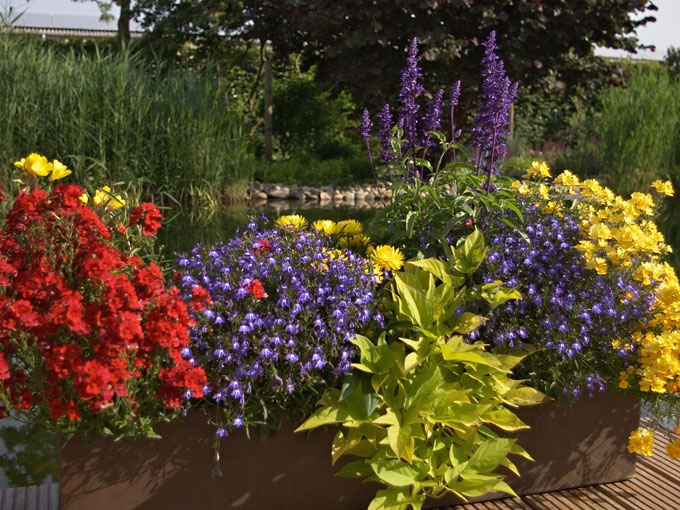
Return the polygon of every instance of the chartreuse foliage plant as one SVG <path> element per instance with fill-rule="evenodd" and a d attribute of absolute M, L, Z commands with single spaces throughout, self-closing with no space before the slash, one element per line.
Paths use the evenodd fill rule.
<path fill-rule="evenodd" d="M 493 307 L 520 297 L 519 293 L 497 281 L 474 287 L 467 285 L 486 254 L 483 236 L 476 229 L 453 252 L 448 262 L 434 258 L 408 261 L 401 272 L 396 272 L 383 302 L 389 322 L 375 341 L 359 334 L 352 341 L 359 351 L 359 361 L 353 364 L 355 370 L 345 376 L 342 387 L 328 390 L 321 399 L 321 407 L 297 429 L 301 431 L 332 424 L 340 425 L 332 446 L 333 463 L 346 454 L 360 458 L 347 464 L 338 472 L 339 476 L 356 477 L 385 484 L 369 505 L 369 510 L 420 509 L 427 497 L 439 497 L 448 492 L 465 499 L 493 491 L 514 492 L 495 471 L 500 465 L 518 473 L 508 454 L 531 458 L 515 439 L 502 437 L 502 432 L 528 428 L 509 408 L 534 404 L 544 401 L 544 395 L 511 378 L 512 370 L 528 353 L 496 355 L 487 352 L 482 342 L 466 343 L 462 336 L 475 330 L 486 318 L 463 310 L 471 301 L 483 298 Z"/>

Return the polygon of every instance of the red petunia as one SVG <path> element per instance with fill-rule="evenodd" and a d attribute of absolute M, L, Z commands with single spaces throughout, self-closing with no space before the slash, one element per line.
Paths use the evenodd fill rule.
<path fill-rule="evenodd" d="M 260 299 L 268 297 L 268 296 L 264 290 L 262 283 L 259 279 L 253 279 L 251 282 L 244 286 L 248 291 L 251 294 L 256 298 Z"/>
<path fill-rule="evenodd" d="M 253 247 L 253 252 L 268 251 L 271 249 L 270 244 L 270 242 L 266 239 L 261 239 L 254 242 Z"/>
<path fill-rule="evenodd" d="M 131 212 L 129 225 L 134 225 L 141 224 L 143 234 L 150 236 L 153 236 L 161 226 L 161 222 L 164 218 L 156 206 L 151 203 L 143 203 Z"/>

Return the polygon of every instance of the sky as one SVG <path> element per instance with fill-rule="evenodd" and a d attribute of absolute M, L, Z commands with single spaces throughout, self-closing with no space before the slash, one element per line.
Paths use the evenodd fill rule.
<path fill-rule="evenodd" d="M 655 13 L 649 13 L 657 18 L 657 21 L 638 29 L 638 37 L 643 44 L 652 44 L 656 45 L 656 51 L 641 51 L 631 57 L 659 60 L 663 59 L 669 46 L 680 48 L 680 0 L 654 0 L 659 10 Z M 92 1 L 54 0 L 0 0 L 0 13 L 5 6 L 13 6 L 18 10 L 27 9 L 27 12 L 46 14 L 78 14 L 98 16 L 100 12 L 96 2 Z M 628 56 L 624 51 L 600 48 L 596 50 L 596 54 L 608 56 Z M 118 13 L 118 8 L 114 6 L 112 13 L 117 17 Z"/>

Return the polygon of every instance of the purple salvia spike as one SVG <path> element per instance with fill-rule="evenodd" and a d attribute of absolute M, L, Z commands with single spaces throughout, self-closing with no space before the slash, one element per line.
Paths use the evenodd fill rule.
<path fill-rule="evenodd" d="M 419 61 L 417 39 L 413 38 L 410 45 L 406 68 L 401 71 L 401 89 L 398 96 L 401 106 L 399 110 L 399 120 L 402 124 L 404 132 L 404 136 L 408 142 L 404 148 L 407 150 L 416 146 L 416 136 L 417 114 L 419 107 L 416 101 L 417 96 L 423 91 L 422 85 L 418 83 L 418 79 L 422 77 L 421 68 L 417 66 Z"/>
<path fill-rule="evenodd" d="M 458 104 L 460 96 L 461 88 L 461 82 L 459 79 L 454 85 L 450 92 L 449 98 L 450 112 L 451 138 L 452 144 L 455 140 L 455 115 L 454 117 L 455 108 Z"/>
<path fill-rule="evenodd" d="M 436 145 L 432 139 L 432 136 L 426 132 L 431 131 L 439 131 L 441 127 L 441 115 L 443 111 L 442 107 L 444 90 L 440 89 L 433 98 L 427 105 L 426 112 L 423 118 L 423 131 L 421 143 L 425 147 L 433 147 Z"/>
<path fill-rule="evenodd" d="M 390 161 L 396 159 L 396 157 L 392 152 L 391 142 L 390 140 L 393 123 L 389 104 L 385 104 L 381 111 L 377 115 L 379 119 L 379 131 L 378 136 L 381 136 L 381 141 L 382 149 L 381 156 L 386 164 L 390 181 L 393 182 L 390 166 Z"/>
<path fill-rule="evenodd" d="M 366 109 L 363 110 L 361 125 L 359 127 L 359 133 L 366 141 L 371 137 L 370 131 L 373 125 L 370 119 L 369 111 Z"/>
<path fill-rule="evenodd" d="M 370 131 L 373 125 L 370 119 L 369 111 L 365 108 L 364 108 L 362 116 L 362 121 L 359 127 L 359 131 L 360 135 L 364 138 L 366 145 L 367 150 L 371 169 L 374 179 L 376 188 L 384 205 L 385 205 L 384 200 L 382 196 L 378 182 L 377 175 L 375 171 L 370 145 L 370 138 L 371 134 Z"/>
<path fill-rule="evenodd" d="M 496 164 L 505 155 L 506 145 L 503 136 L 509 134 L 507 127 L 509 119 L 509 109 L 514 100 L 517 88 L 506 76 L 503 61 L 494 53 L 497 49 L 495 31 L 491 33 L 485 44 L 485 54 L 482 60 L 483 72 L 482 95 L 483 101 L 475 118 L 471 133 L 471 144 L 476 150 L 476 160 L 478 175 L 481 169 L 489 175 L 486 189 L 493 189 L 490 183 L 491 175 L 496 174 Z"/>

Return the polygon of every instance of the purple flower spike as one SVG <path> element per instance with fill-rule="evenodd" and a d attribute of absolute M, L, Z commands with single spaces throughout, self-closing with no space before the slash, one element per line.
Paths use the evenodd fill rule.
<path fill-rule="evenodd" d="M 461 82 L 459 79 L 454 85 L 450 92 L 449 98 L 450 112 L 451 138 L 452 143 L 454 142 L 456 137 L 455 134 L 455 108 L 458 104 L 460 96 L 461 88 Z"/>
<path fill-rule="evenodd" d="M 421 69 L 418 65 L 419 58 L 417 54 L 418 50 L 417 39 L 414 37 L 411 42 L 407 62 L 407 66 L 401 72 L 401 89 L 398 96 L 401 106 L 399 110 L 399 121 L 404 131 L 404 136 L 408 143 L 404 150 L 407 150 L 416 146 L 417 113 L 419 106 L 416 101 L 417 96 L 423 91 L 423 87 L 418 81 L 422 76 Z"/>
<path fill-rule="evenodd" d="M 428 131 L 439 131 L 441 127 L 441 115 L 443 111 L 442 106 L 444 90 L 440 89 L 435 95 L 433 99 L 428 103 L 425 115 L 423 118 L 423 138 L 421 142 L 425 147 L 433 147 L 436 145 Z"/>
<path fill-rule="evenodd" d="M 368 141 L 371 135 L 370 131 L 373 125 L 370 119 L 369 111 L 364 108 L 362 116 L 362 121 L 359 127 L 359 133 L 364 139 Z"/>
<path fill-rule="evenodd" d="M 506 146 L 502 136 L 508 135 L 509 111 L 511 104 L 514 103 L 517 85 L 511 83 L 506 76 L 503 61 L 494 53 L 497 49 L 495 31 L 492 31 L 484 45 L 486 49 L 482 63 L 483 69 L 482 74 L 483 78 L 482 93 L 483 101 L 475 118 L 471 136 L 471 144 L 476 150 L 476 158 L 475 163 L 479 171 L 483 170 L 488 176 L 488 185 L 490 189 L 491 176 L 497 173 L 496 163 L 504 157 L 506 150 Z"/>
<path fill-rule="evenodd" d="M 381 144 L 382 148 L 381 157 L 386 163 L 390 182 L 393 182 L 390 166 L 390 161 L 398 158 L 393 154 L 391 144 L 391 139 L 393 122 L 389 104 L 385 104 L 381 111 L 377 115 L 379 119 L 379 130 L 378 134 L 381 138 Z"/>

